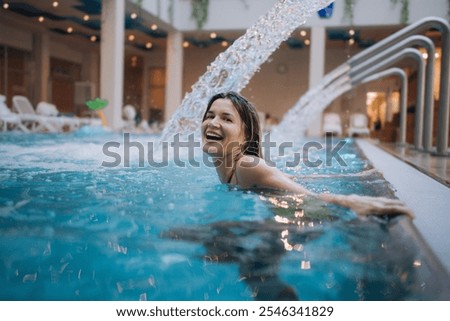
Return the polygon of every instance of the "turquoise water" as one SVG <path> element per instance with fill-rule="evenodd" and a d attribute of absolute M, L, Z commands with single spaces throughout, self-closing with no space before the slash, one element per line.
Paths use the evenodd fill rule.
<path fill-rule="evenodd" d="M 430 267 L 425 253 L 411 239 L 411 235 L 394 233 L 401 218 L 359 218 L 349 210 L 292 195 L 263 191 L 247 191 L 220 184 L 214 169 L 202 163 L 202 153 L 196 151 L 192 157 L 183 152 L 179 158 L 186 162 L 195 158 L 202 165 L 179 167 L 171 154 L 168 166 L 156 167 L 146 163 L 140 168 L 137 148 L 130 153 L 130 166 L 104 167 L 101 162 L 112 161 L 104 154 L 103 145 L 112 141 L 123 142 L 123 136 L 98 129 L 83 129 L 78 132 L 60 135 L 8 133 L 0 134 L 0 300 L 255 300 L 293 299 L 314 300 L 369 300 L 434 299 L 439 296 L 433 289 L 429 279 L 423 278 Z M 301 152 L 305 142 L 298 142 L 287 155 L 273 158 L 277 165 L 312 190 L 371 195 L 393 195 L 393 189 L 360 153 L 354 142 L 348 139 L 340 154 L 347 166 L 333 162 L 330 166 L 308 167 L 301 163 L 287 169 L 284 165 L 297 152 Z M 133 135 L 131 139 L 144 145 L 157 141 L 158 137 Z M 317 150 L 308 156 L 325 160 L 325 150 Z M 123 161 L 125 152 L 117 150 Z"/>

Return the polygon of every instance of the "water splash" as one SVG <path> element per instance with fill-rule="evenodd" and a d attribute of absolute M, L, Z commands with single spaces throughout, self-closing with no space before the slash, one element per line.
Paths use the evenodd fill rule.
<path fill-rule="evenodd" d="M 184 134 L 195 131 L 200 127 L 201 119 L 209 98 L 216 93 L 231 90 L 239 92 L 246 86 L 253 75 L 260 67 L 279 46 L 282 42 L 286 40 L 296 28 L 305 23 L 307 18 L 311 16 L 319 10 L 329 5 L 334 0 L 278 0 L 268 13 L 264 15 L 225 51 L 219 55 L 207 68 L 206 72 L 192 87 L 192 91 L 185 96 L 182 102 L 166 125 L 161 136 L 161 141 L 169 141 L 175 133 Z"/>
<path fill-rule="evenodd" d="M 295 141 L 304 136 L 306 129 L 310 126 L 311 122 L 316 115 L 321 112 L 332 102 L 337 98 L 352 88 L 351 79 L 349 75 L 350 67 L 346 62 L 322 78 L 321 82 L 307 91 L 294 105 L 284 116 L 281 122 L 271 130 L 271 137 L 276 141 Z"/>

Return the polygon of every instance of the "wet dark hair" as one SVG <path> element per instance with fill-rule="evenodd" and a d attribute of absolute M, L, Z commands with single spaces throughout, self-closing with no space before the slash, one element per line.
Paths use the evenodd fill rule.
<path fill-rule="evenodd" d="M 245 98 L 236 92 L 230 91 L 229 92 L 219 93 L 211 97 L 209 101 L 203 117 L 202 122 L 206 120 L 206 115 L 210 109 L 214 101 L 218 99 L 225 99 L 230 100 L 237 111 L 244 125 L 244 129 L 245 141 L 242 147 L 242 151 L 244 155 L 251 155 L 263 158 L 262 157 L 261 144 L 261 132 L 258 114 L 256 108 Z"/>

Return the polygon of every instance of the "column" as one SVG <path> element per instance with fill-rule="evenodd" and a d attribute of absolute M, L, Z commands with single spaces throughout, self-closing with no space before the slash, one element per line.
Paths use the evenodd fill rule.
<path fill-rule="evenodd" d="M 174 112 L 179 106 L 182 100 L 183 67 L 183 37 L 182 33 L 178 31 L 170 32 L 167 40 L 166 63 L 165 110 L 164 118 L 166 122 L 168 121 Z"/>
<path fill-rule="evenodd" d="M 36 67 L 36 71 L 35 75 L 37 92 L 36 91 L 35 103 L 42 101 L 51 102 L 51 98 L 49 94 L 50 66 L 50 60 L 49 45 L 50 41 L 48 35 L 39 33 L 40 34 L 34 34 L 33 40 L 34 54 L 34 62 Z"/>
<path fill-rule="evenodd" d="M 125 6 L 125 1 L 102 0 L 102 15 L 100 59 L 100 98 L 108 100 L 108 105 L 104 111 L 107 122 L 107 126 L 114 130 L 120 128 L 122 120 L 123 90 L 124 51 L 124 28 Z"/>
<path fill-rule="evenodd" d="M 99 96 L 98 89 L 96 85 L 100 83 L 99 78 L 99 55 L 95 52 L 87 52 L 83 54 L 83 59 L 84 63 L 82 64 L 81 77 L 83 81 L 90 82 L 92 90 L 91 95 L 91 99 Z"/>
<path fill-rule="evenodd" d="M 143 80 L 142 90 L 143 90 L 141 102 L 141 106 L 142 119 L 148 122 L 150 114 L 149 109 L 149 102 L 148 93 L 150 85 L 149 84 L 149 67 L 150 69 L 149 58 L 146 56 L 144 56 L 143 61 L 143 69 L 144 67 L 142 82 Z"/>
<path fill-rule="evenodd" d="M 309 88 L 312 88 L 320 82 L 324 75 L 326 34 L 325 33 L 325 27 L 312 26 L 311 31 L 310 59 L 309 72 Z M 311 122 L 309 127 L 307 131 L 307 136 L 315 136 L 317 137 L 321 135 L 321 125 L 322 113 L 320 112 Z"/>

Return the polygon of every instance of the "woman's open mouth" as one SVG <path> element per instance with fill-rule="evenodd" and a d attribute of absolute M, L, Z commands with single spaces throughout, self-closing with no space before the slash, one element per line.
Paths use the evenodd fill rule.
<path fill-rule="evenodd" d="M 216 133 L 211 132 L 207 132 L 205 133 L 205 137 L 207 140 L 216 141 L 220 141 L 224 138 L 222 136 Z"/>

